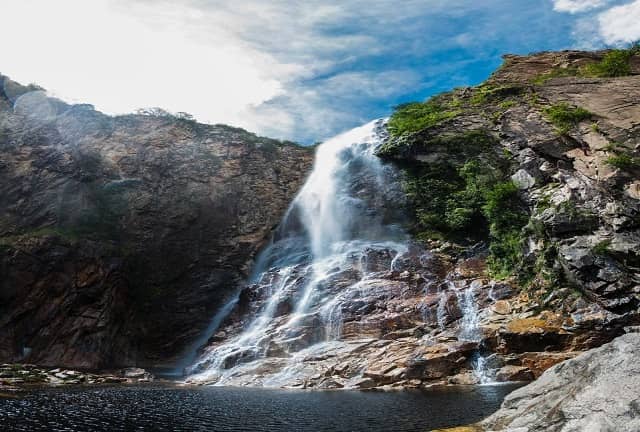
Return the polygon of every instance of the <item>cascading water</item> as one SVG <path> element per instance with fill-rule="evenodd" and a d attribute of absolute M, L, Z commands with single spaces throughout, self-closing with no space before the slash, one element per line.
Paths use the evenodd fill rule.
<path fill-rule="evenodd" d="M 225 384 L 250 370 L 265 375 L 262 385 L 277 385 L 298 372 L 299 358 L 320 347 L 326 349 L 340 339 L 342 331 L 342 311 L 346 302 L 357 303 L 357 299 L 366 292 L 366 283 L 375 283 L 377 272 L 393 270 L 396 260 L 408 251 L 407 236 L 401 227 L 401 205 L 393 201 L 403 199 L 404 195 L 393 189 L 399 182 L 392 177 L 397 173 L 383 164 L 375 155 L 375 150 L 384 138 L 384 120 L 377 120 L 327 141 L 318 147 L 313 171 L 288 210 L 271 243 L 258 258 L 255 270 L 256 291 L 266 300 L 238 334 L 207 350 L 190 368 L 191 380 Z M 386 269 L 367 262 L 367 255 L 390 256 Z"/>
<path fill-rule="evenodd" d="M 473 281 L 469 286 L 462 291 L 457 291 L 458 302 L 462 312 L 462 317 L 460 321 L 460 327 L 458 339 L 473 342 L 480 342 L 482 338 L 479 313 L 475 296 L 477 288 Z M 486 363 L 486 359 L 482 354 L 478 352 L 472 362 L 473 372 L 480 384 L 486 384 L 493 381 L 487 369 Z"/>

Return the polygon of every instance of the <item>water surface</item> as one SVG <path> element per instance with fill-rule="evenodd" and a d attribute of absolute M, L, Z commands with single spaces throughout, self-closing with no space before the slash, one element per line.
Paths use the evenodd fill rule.
<path fill-rule="evenodd" d="M 134 386 L 52 389 L 35 390 L 18 399 L 0 399 L 0 429 L 4 431 L 250 431 L 293 431 L 297 432 L 348 431 L 419 431 L 423 432 L 434 428 L 451 427 L 475 422 L 497 410 L 504 396 L 514 389 L 513 385 L 469 387 L 422 391 L 374 392 L 340 391 L 288 391 L 284 390 L 208 387 Z"/>

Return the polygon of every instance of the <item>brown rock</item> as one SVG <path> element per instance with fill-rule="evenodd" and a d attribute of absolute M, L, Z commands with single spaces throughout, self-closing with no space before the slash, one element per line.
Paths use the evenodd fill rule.
<path fill-rule="evenodd" d="M 557 353 L 539 352 L 525 353 L 520 355 L 519 359 L 523 367 L 525 367 L 530 370 L 535 378 L 541 376 L 543 372 L 558 363 L 577 356 L 581 352 L 574 351 L 569 352 L 561 352 Z"/>
<path fill-rule="evenodd" d="M 527 367 L 521 366 L 506 365 L 499 369 L 496 373 L 495 379 L 499 382 L 520 381 L 530 381 L 534 379 L 534 374 Z"/>
<path fill-rule="evenodd" d="M 512 310 L 509 301 L 505 300 L 498 300 L 491 307 L 493 311 L 494 312 L 501 315 L 506 315 L 510 314 Z"/>

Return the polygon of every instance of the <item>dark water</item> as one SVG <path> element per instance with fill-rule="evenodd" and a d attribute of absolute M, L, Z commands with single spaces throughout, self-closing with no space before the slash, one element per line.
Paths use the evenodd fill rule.
<path fill-rule="evenodd" d="M 64 389 L 46 389 L 34 391 L 19 399 L 0 399 L 0 430 L 5 431 L 262 431 L 368 431 L 426 431 L 433 428 L 457 426 L 477 421 L 497 410 L 504 396 L 513 390 L 514 386 L 479 386 L 472 389 L 452 389 L 379 393 L 350 391 L 317 392 L 211 387 L 194 388 L 134 386 Z"/>

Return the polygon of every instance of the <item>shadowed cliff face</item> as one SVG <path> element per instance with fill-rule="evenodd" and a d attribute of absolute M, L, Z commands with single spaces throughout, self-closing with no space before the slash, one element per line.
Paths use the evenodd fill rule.
<path fill-rule="evenodd" d="M 88 367 L 127 365 L 159 366 L 171 365 L 183 347 L 201 332 L 222 300 L 247 274 L 252 258 L 279 220 L 310 169 L 313 154 L 309 149 L 256 136 L 245 131 L 220 125 L 211 126 L 167 115 L 106 116 L 85 105 L 68 105 L 33 87 L 23 87 L 0 75 L 0 361 L 22 360 L 36 363 Z"/>

